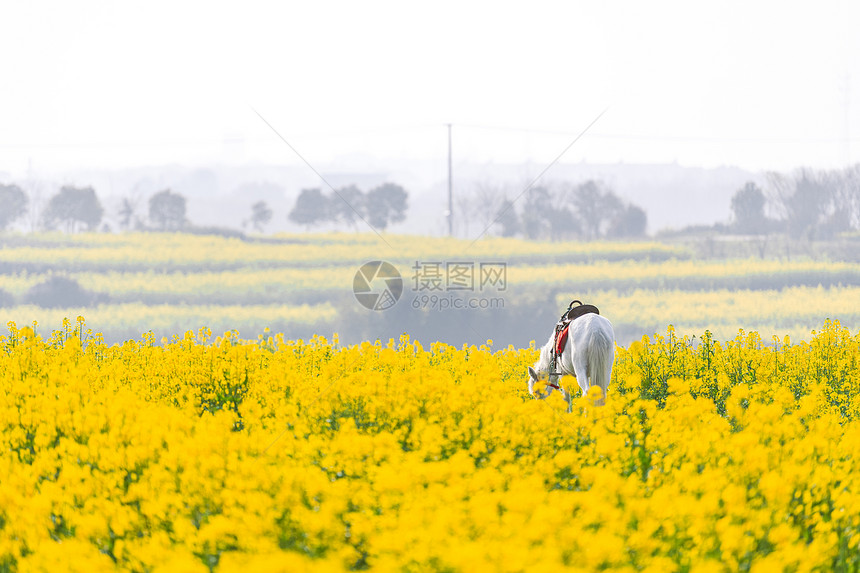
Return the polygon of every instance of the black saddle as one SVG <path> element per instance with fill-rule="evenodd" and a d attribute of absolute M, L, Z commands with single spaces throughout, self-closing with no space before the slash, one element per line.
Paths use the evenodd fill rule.
<path fill-rule="evenodd" d="M 567 310 L 563 313 L 559 322 L 563 323 L 572 321 L 586 314 L 599 314 L 599 310 L 595 305 L 585 304 L 578 300 L 572 300 Z"/>

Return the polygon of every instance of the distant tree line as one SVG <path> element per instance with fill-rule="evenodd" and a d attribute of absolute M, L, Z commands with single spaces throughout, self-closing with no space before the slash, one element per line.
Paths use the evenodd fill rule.
<path fill-rule="evenodd" d="M 31 203 L 27 194 L 20 186 L 13 184 L 0 184 L 0 231 L 6 230 L 30 213 L 32 230 L 58 230 L 69 233 L 84 231 L 111 231 L 110 225 L 105 221 L 106 210 L 92 187 L 64 186 L 43 205 Z M 134 191 L 120 198 L 114 220 L 119 230 L 200 232 L 201 228 L 192 225 L 186 217 L 186 197 L 167 188 L 149 196 L 144 205 L 143 197 Z M 250 218 L 243 222 L 243 226 L 250 225 L 259 232 L 272 219 L 272 211 L 263 200 L 252 205 Z M 203 228 L 203 231 L 219 231 L 223 234 L 227 229 Z"/>
<path fill-rule="evenodd" d="M 543 240 L 583 240 L 639 238 L 646 235 L 647 215 L 644 209 L 619 197 L 612 189 L 597 181 L 589 180 L 574 185 L 534 186 L 520 195 L 492 184 L 476 184 L 471 193 L 458 195 L 454 216 L 458 234 L 466 237 L 484 231 L 501 236 Z M 860 230 L 860 164 L 842 170 L 817 170 L 802 168 L 790 173 L 768 173 L 763 187 L 752 181 L 733 192 L 730 222 L 696 229 L 719 233 L 765 237 L 776 234 L 810 242 L 835 238 L 842 233 Z M 24 221 L 33 229 L 58 230 L 70 233 L 111 229 L 111 223 L 121 230 L 200 231 L 187 220 L 185 196 L 167 188 L 146 197 L 134 192 L 124 195 L 109 216 L 92 186 L 64 185 L 44 202 L 37 193 L 32 198 L 17 184 L 0 184 L 0 232 Z M 353 184 L 326 192 L 319 188 L 303 188 L 286 218 L 308 229 L 321 226 L 347 226 L 357 230 L 367 225 L 380 231 L 405 220 L 410 195 L 398 184 L 384 183 L 365 192 Z M 275 216 L 266 201 L 256 201 L 242 224 L 261 233 Z"/>
<path fill-rule="evenodd" d="M 36 218 L 37 224 L 33 226 L 45 230 L 58 230 L 70 233 L 83 231 L 110 230 L 104 222 L 105 210 L 93 187 L 81 187 L 66 185 L 48 200 Z M 187 226 L 185 197 L 168 189 L 152 194 L 148 201 L 148 216 L 145 221 L 138 213 L 139 199 L 132 197 L 124 197 L 117 211 L 118 226 L 123 230 L 156 230 L 163 231 L 180 230 Z M 16 184 L 0 184 L 0 230 L 5 230 L 26 214 L 30 206 L 29 196 Z"/>
<path fill-rule="evenodd" d="M 353 184 L 324 194 L 320 188 L 302 189 L 288 216 L 289 220 L 308 229 L 326 223 L 343 224 L 358 229 L 363 222 L 378 230 L 385 230 L 389 225 L 404 221 L 408 205 L 408 194 L 404 188 L 394 183 L 384 183 L 364 193 Z M 31 230 L 58 230 L 70 233 L 85 231 L 111 231 L 110 225 L 105 221 L 106 210 L 92 187 L 64 186 L 44 204 L 31 202 L 27 194 L 20 186 L 13 184 L 0 184 L 0 231 L 8 229 L 29 214 Z M 169 189 L 165 189 L 150 196 L 144 205 L 142 194 L 131 192 L 120 198 L 112 220 L 120 230 L 202 232 L 200 231 L 224 232 L 228 229 L 193 226 L 186 217 L 186 197 Z M 251 205 L 249 217 L 241 221 L 241 225 L 262 232 L 275 215 L 267 202 L 260 200 Z"/>
<path fill-rule="evenodd" d="M 735 192 L 731 200 L 732 219 L 728 227 L 721 228 L 726 232 L 753 235 L 765 235 L 773 233 L 782 233 L 793 239 L 811 241 L 833 239 L 841 233 L 860 230 L 860 164 L 841 170 L 816 170 L 803 168 L 789 174 L 772 172 L 767 175 L 765 190 L 753 182 L 749 182 Z"/>
<path fill-rule="evenodd" d="M 520 237 L 536 240 L 570 240 L 631 239 L 645 236 L 647 227 L 647 213 L 640 207 L 623 200 L 611 189 L 597 181 L 589 180 L 575 185 L 541 186 L 532 187 L 519 196 L 512 195 L 497 186 L 485 183 L 476 185 L 471 195 L 461 198 L 457 203 L 455 222 L 463 234 L 474 234 L 485 230 L 506 237 Z M 481 228 L 476 230 L 468 226 L 476 222 Z"/>
<path fill-rule="evenodd" d="M 362 222 L 378 230 L 384 230 L 391 224 L 401 222 L 405 219 L 408 206 L 408 193 L 402 186 L 392 183 L 384 183 L 363 193 L 356 185 L 350 185 L 325 193 L 319 188 L 308 188 L 301 190 L 293 208 L 288 215 L 289 220 L 308 228 L 325 224 L 345 224 L 357 229 Z"/>

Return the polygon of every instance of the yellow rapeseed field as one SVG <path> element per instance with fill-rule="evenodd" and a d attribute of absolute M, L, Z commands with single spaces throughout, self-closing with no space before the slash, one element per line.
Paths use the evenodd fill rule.
<path fill-rule="evenodd" d="M 386 235 L 387 239 L 372 233 L 287 234 L 271 237 L 266 241 L 251 241 L 207 235 L 191 235 L 183 233 L 116 233 L 86 233 L 71 235 L 47 233 L 8 238 L 0 252 L 0 263 L 46 263 L 74 271 L 100 269 L 110 270 L 144 268 L 197 269 L 216 266 L 223 268 L 248 267 L 261 268 L 287 266 L 316 266 L 353 265 L 356 260 L 372 260 L 382 258 L 407 265 L 413 263 L 416 256 L 426 260 L 437 260 L 454 256 L 484 259 L 504 253 L 508 261 L 571 259 L 593 259 L 664 258 L 689 255 L 684 249 L 651 241 L 629 242 L 540 242 L 506 238 L 488 237 L 473 243 L 461 239 L 412 235 Z"/>
<path fill-rule="evenodd" d="M 167 337 L 207 325 L 217 332 L 234 329 L 251 339 L 268 326 L 293 338 L 337 332 L 350 342 L 407 331 L 420 338 L 477 343 L 490 336 L 505 344 L 527 345 L 534 325 L 524 326 L 517 317 L 544 317 L 551 326 L 556 311 L 544 316 L 549 299 L 562 311 L 574 298 L 594 304 L 613 320 L 619 340 L 626 345 L 645 334 L 663 331 L 669 323 L 688 336 L 708 328 L 720 339 L 732 338 L 739 328 L 755 329 L 768 339 L 772 333 L 802 341 L 825 318 L 837 319 L 853 330 L 860 326 L 860 266 L 849 243 L 789 260 L 787 250 L 769 259 L 735 258 L 698 258 L 690 248 L 657 242 L 539 242 L 489 236 L 475 242 L 447 237 L 337 233 L 236 237 L 182 233 L 43 233 L 0 236 L 0 307 L 4 322 L 56 324 L 65 316 L 81 315 L 112 344 L 149 330 Z M 376 259 L 392 263 L 403 279 L 403 291 L 395 313 L 369 315 L 354 297 L 355 277 L 360 266 Z M 465 314 L 425 304 L 428 294 L 462 302 L 467 296 L 494 303 L 493 312 L 470 312 L 473 331 L 448 327 Z M 474 272 L 472 285 L 448 285 L 448 264 Z M 60 297 L 51 285 L 57 278 L 74 280 L 83 292 L 77 297 Z M 483 282 L 482 263 L 503 269 L 503 280 Z M 502 308 L 507 316 L 503 330 L 494 322 Z M 438 271 L 439 282 L 431 285 L 427 278 Z"/>
<path fill-rule="evenodd" d="M 0 340 L 0 571 L 331 571 L 372 569 L 382 571 L 597 571 L 856 571 L 860 565 L 860 337 L 829 321 L 806 342 L 761 338 L 753 332 L 722 343 L 709 334 L 680 338 L 674 331 L 618 349 L 609 396 L 605 407 L 593 407 L 588 396 L 577 398 L 571 415 L 561 398 L 537 401 L 525 393 L 525 368 L 537 358 L 535 348 L 454 347 L 439 343 L 426 347 L 408 338 L 343 347 L 336 339 L 286 340 L 279 334 L 245 342 L 230 332 L 216 338 L 206 329 L 159 343 L 149 336 L 108 347 L 79 320 L 49 335 L 42 325 L 10 328 Z"/>

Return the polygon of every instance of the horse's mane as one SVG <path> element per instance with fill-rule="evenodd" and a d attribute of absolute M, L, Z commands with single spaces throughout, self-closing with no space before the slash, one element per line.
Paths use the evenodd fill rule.
<path fill-rule="evenodd" d="M 551 358 L 550 354 L 552 346 L 554 342 L 554 334 L 550 336 L 549 341 L 540 349 L 539 360 L 535 363 L 534 368 L 538 373 L 548 372 L 550 366 Z"/>

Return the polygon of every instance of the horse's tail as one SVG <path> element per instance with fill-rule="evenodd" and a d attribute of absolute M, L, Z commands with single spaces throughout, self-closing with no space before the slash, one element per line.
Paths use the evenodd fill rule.
<path fill-rule="evenodd" d="M 589 372 L 590 385 L 597 385 L 602 389 L 604 398 L 606 397 L 608 388 L 610 384 L 615 351 L 614 333 L 608 319 L 603 322 L 601 321 L 600 328 L 596 328 L 592 334 L 592 342 L 588 345 L 586 358 Z"/>

